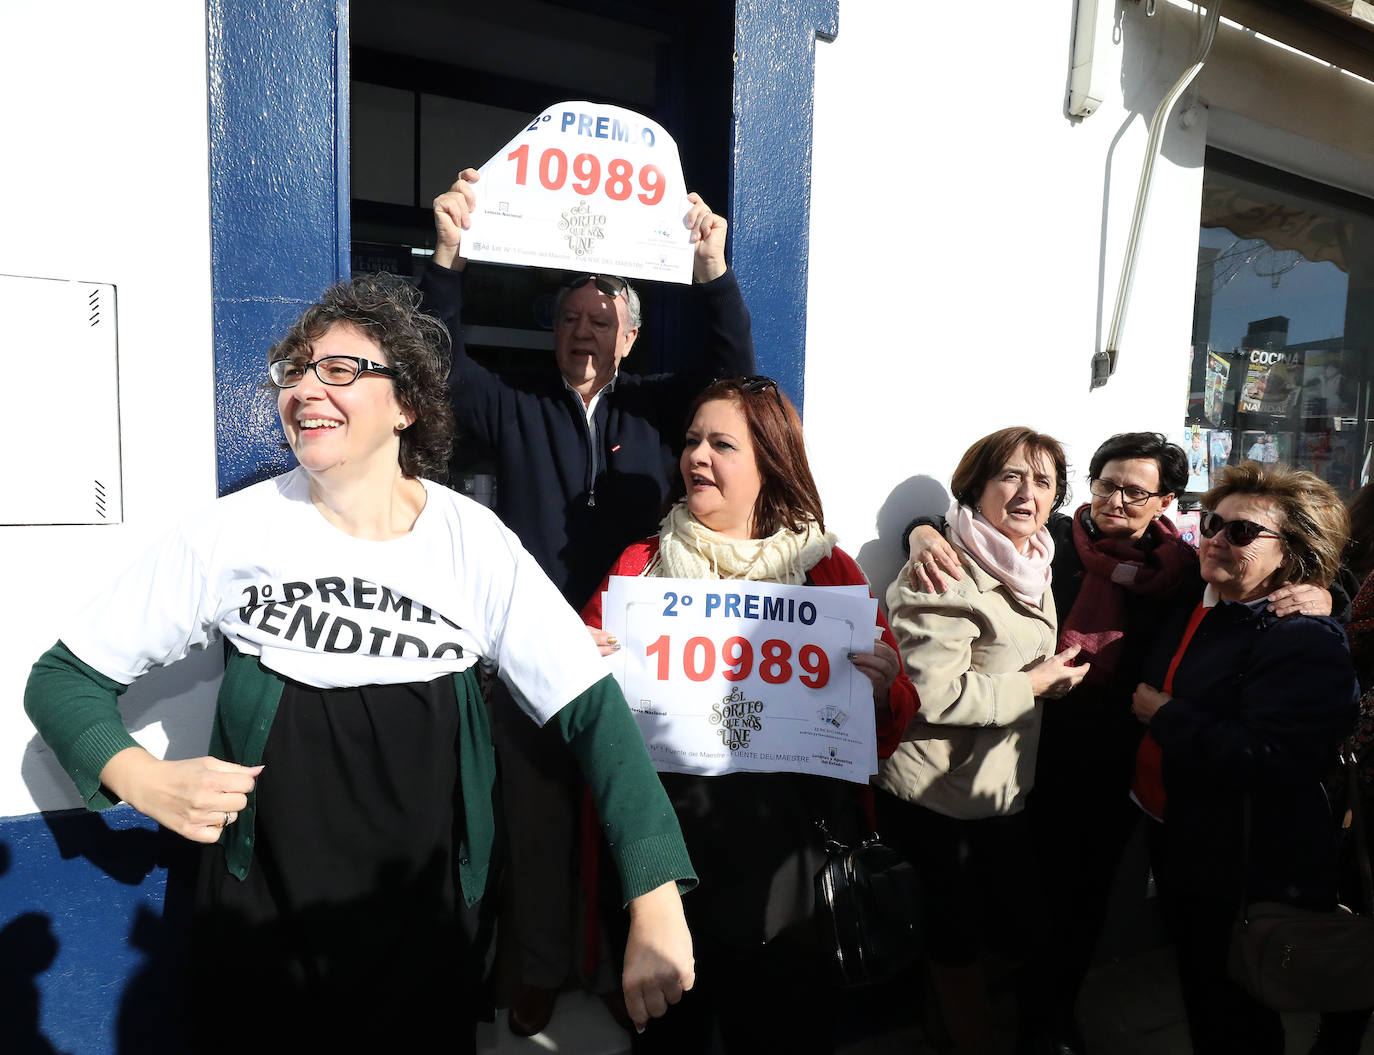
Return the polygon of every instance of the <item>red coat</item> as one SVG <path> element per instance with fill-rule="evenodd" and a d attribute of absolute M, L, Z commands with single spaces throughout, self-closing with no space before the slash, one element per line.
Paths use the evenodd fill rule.
<path fill-rule="evenodd" d="M 888 757 L 902 741 L 905 731 L 919 709 L 918 693 L 906 674 L 903 664 L 889 694 L 889 714 L 878 716 L 877 733 L 878 754 L 880 758 Z M 657 554 L 659 547 L 659 537 L 653 536 L 630 545 L 615 562 L 582 611 L 582 618 L 587 625 L 598 629 L 602 628 L 602 597 L 611 575 L 639 576 Z M 846 553 L 836 546 L 828 557 L 824 558 L 809 570 L 807 584 L 817 586 L 869 586 L 862 570 Z M 880 607 L 875 624 L 882 629 L 882 640 L 897 652 L 897 644 Z"/>

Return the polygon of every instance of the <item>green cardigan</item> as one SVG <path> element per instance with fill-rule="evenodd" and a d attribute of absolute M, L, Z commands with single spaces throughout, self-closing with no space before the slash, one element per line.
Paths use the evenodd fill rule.
<path fill-rule="evenodd" d="M 697 883 L 674 812 L 643 747 L 643 741 L 616 682 L 608 675 L 564 706 L 554 720 L 589 785 L 619 872 L 625 903 L 673 879 L 684 893 Z M 76 785 L 89 809 L 105 809 L 118 803 L 98 778 L 111 756 L 136 743 L 123 724 L 116 701 L 127 687 L 91 668 L 59 642 L 34 664 L 25 692 L 25 708 L 43 738 Z M 497 770 L 487 714 L 473 668 L 451 676 L 460 717 L 459 768 L 465 815 L 465 836 L 458 846 L 460 883 L 467 905 L 475 904 L 485 891 L 495 832 L 493 801 Z M 213 757 L 249 766 L 260 763 L 285 683 L 255 657 L 230 650 L 219 694 L 209 750 Z M 256 797 L 252 792 L 236 823 L 225 829 L 222 839 L 228 870 L 240 880 L 247 876 L 252 861 Z"/>

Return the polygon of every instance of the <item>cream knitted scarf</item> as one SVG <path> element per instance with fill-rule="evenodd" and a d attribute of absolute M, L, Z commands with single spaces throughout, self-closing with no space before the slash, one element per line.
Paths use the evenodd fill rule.
<path fill-rule="evenodd" d="M 1025 555 L 1018 552 L 1009 538 L 992 526 L 980 513 L 956 500 L 951 506 L 946 517 L 952 540 L 969 554 L 986 572 L 1006 585 L 1016 598 L 1030 606 L 1040 608 L 1051 581 L 1051 566 L 1055 550 L 1054 541 L 1044 526 L 1029 538 Z"/>
<path fill-rule="evenodd" d="M 809 570 L 830 554 L 837 542 L 833 533 L 823 532 L 812 521 L 801 534 L 785 528 L 766 538 L 742 540 L 723 536 L 702 525 L 691 516 L 684 500 L 674 505 L 660 525 L 658 555 L 645 570 L 644 575 L 677 578 L 720 578 L 775 582 L 796 585 L 804 584 Z"/>

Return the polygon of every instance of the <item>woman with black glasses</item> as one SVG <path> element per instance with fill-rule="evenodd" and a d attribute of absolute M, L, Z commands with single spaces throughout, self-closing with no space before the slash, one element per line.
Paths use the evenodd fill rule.
<path fill-rule="evenodd" d="M 68 625 L 31 674 L 24 702 L 35 724 L 93 810 L 124 802 L 204 848 L 200 860 L 186 996 L 190 1047 L 196 1050 L 474 1051 L 481 962 L 470 950 L 465 915 L 485 894 L 495 839 L 495 759 L 476 664 L 486 657 L 517 690 L 530 719 L 556 727 L 583 771 L 607 823 L 631 917 L 624 980 L 629 1012 L 641 1025 L 692 985 L 692 956 L 677 888 L 695 882 L 679 830 L 622 697 L 573 611 L 511 533 L 489 511 L 442 486 L 453 435 L 443 330 L 399 279 L 367 275 L 328 289 L 267 356 L 282 430 L 300 466 L 193 513 Z M 206 758 L 161 760 L 138 745 L 125 728 L 115 698 L 143 672 L 222 641 L 228 657 Z"/>
<path fill-rule="evenodd" d="M 824 821 L 830 836 L 851 845 L 871 829 L 861 809 L 858 785 L 827 777 L 779 772 L 739 772 L 712 776 L 660 773 L 703 883 L 686 901 L 698 965 L 698 987 L 634 1043 L 635 1052 L 699 1053 L 718 1050 L 711 1037 L 718 1033 L 727 1052 L 825 1052 L 833 1049 L 838 1003 L 813 923 L 815 875 L 826 856 L 816 821 Z M 867 586 L 863 573 L 825 529 L 819 496 L 807 461 L 799 416 L 771 378 L 751 377 L 717 381 L 700 394 L 690 409 L 677 500 L 661 523 L 659 533 L 627 548 L 582 613 L 605 653 L 618 647 L 602 628 L 602 596 L 610 575 L 739 580 L 815 586 Z M 872 652 L 856 651 L 848 657 L 871 681 L 880 757 L 892 753 L 919 706 L 916 691 L 901 668 L 894 638 L 879 609 Z"/>
<path fill-rule="evenodd" d="M 1348 516 L 1335 491 L 1312 473 L 1247 463 L 1225 469 L 1202 501 L 1201 575 L 1206 587 L 1186 600 L 1158 636 L 1132 707 L 1151 734 L 1142 745 L 1135 787 L 1138 799 L 1160 818 L 1155 875 L 1176 948 L 1193 1049 L 1198 1055 L 1239 1052 L 1276 1055 L 1285 1049 L 1280 1015 L 1253 1000 L 1227 977 L 1226 961 L 1231 928 L 1243 895 L 1250 901 L 1281 901 L 1318 910 L 1336 903 L 1335 828 L 1321 782 L 1354 718 L 1359 689 L 1340 624 L 1328 616 L 1298 612 L 1280 618 L 1267 602 L 1275 589 L 1294 582 L 1327 586 L 1336 574 L 1348 533 Z"/>

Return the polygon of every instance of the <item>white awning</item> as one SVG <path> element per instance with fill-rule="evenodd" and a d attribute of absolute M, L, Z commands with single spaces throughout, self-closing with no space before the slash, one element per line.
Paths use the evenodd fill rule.
<path fill-rule="evenodd" d="M 1374 0 L 1222 0 L 1223 20 L 1239 24 L 1315 58 L 1370 80 L 1374 80 Z"/>
<path fill-rule="evenodd" d="M 1351 19 L 1362 24 L 1367 27 L 1374 28 L 1374 4 L 1366 0 L 1307 0 L 1308 3 L 1331 12 L 1339 16 Z"/>

